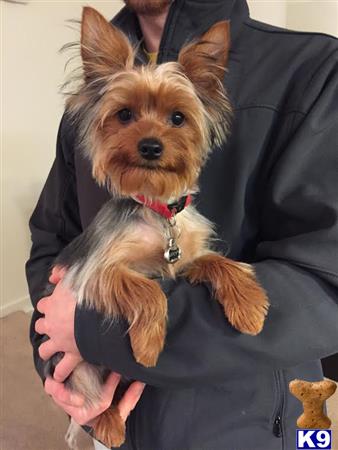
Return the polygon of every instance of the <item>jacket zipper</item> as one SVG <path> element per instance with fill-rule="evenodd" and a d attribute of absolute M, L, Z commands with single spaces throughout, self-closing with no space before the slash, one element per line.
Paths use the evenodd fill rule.
<path fill-rule="evenodd" d="M 283 438 L 283 426 L 282 422 L 283 414 L 284 401 L 283 382 L 283 377 L 281 371 L 277 370 L 278 371 L 274 371 L 274 376 L 277 395 L 277 403 L 273 419 L 273 424 L 272 431 L 275 437 L 279 438 Z"/>
<path fill-rule="evenodd" d="M 273 427 L 273 434 L 277 437 L 279 438 L 282 437 L 282 428 L 281 421 L 281 417 L 278 413 L 278 415 L 276 415 L 274 420 Z"/>

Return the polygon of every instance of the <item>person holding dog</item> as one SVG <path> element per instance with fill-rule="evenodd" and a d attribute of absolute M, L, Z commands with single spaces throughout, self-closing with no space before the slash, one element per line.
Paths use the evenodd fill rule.
<path fill-rule="evenodd" d="M 162 286 L 169 298 L 167 343 L 155 368 L 146 369 L 135 362 L 123 323 L 106 327 L 100 314 L 78 308 L 72 294 L 59 283 L 65 273 L 55 269 L 50 277 L 49 268 L 60 251 L 86 228 L 110 194 L 93 182 L 88 163 L 77 148 L 73 127 L 63 118 L 59 132 L 56 159 L 30 223 L 33 243 L 31 256 L 27 264 L 27 276 L 34 309 L 31 332 L 36 367 L 42 378 L 42 361 L 60 351 L 66 353 L 55 369 L 54 378 L 45 380 L 45 389 L 61 407 L 81 425 L 90 424 L 109 406 L 121 373 L 135 381 L 120 402 L 120 414 L 127 423 L 127 439 L 122 448 L 177 450 L 207 448 L 294 449 L 296 422 L 301 407 L 288 396 L 287 383 L 294 378 L 320 380 L 323 375 L 319 359 L 338 352 L 338 316 L 336 255 L 338 242 L 336 187 L 338 112 L 338 45 L 336 39 L 319 34 L 290 32 L 256 22 L 249 17 L 245 0 L 206 2 L 199 0 L 153 1 L 129 0 L 126 6 L 112 21 L 136 43 L 142 41 L 139 58 L 146 62 L 147 54 L 157 53 L 157 63 L 175 60 L 184 43 L 198 37 L 220 20 L 231 20 L 231 49 L 224 81 L 234 110 L 230 137 L 226 145 L 212 156 L 201 176 L 200 192 L 197 197 L 198 209 L 217 225 L 218 236 L 227 244 L 228 255 L 233 259 L 252 264 L 259 280 L 266 291 L 271 305 L 263 331 L 255 337 L 240 334 L 225 323 L 222 311 L 210 299 L 210 292 L 204 284 L 192 286 L 183 279 L 163 282 Z M 112 370 L 99 408 L 84 411 L 81 398 L 72 398 L 62 383 L 82 359 L 94 364 L 101 364 Z M 52 295 L 41 300 L 49 276 L 56 286 Z M 42 343 L 42 335 L 48 335 L 51 340 Z"/>

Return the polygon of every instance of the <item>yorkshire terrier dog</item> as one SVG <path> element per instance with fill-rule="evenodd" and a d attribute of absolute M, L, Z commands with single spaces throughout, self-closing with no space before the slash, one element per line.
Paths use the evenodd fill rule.
<path fill-rule="evenodd" d="M 71 289 L 82 307 L 92 308 L 101 312 L 109 319 L 123 318 L 129 325 L 130 344 L 136 361 L 146 367 L 155 366 L 165 343 L 167 314 L 167 300 L 156 278 L 184 276 L 192 283 L 208 282 L 229 323 L 240 332 L 255 335 L 261 331 L 268 308 L 267 296 L 258 283 L 250 265 L 233 261 L 213 251 L 210 244 L 214 236 L 213 225 L 191 205 L 192 194 L 197 191 L 197 180 L 212 147 L 220 146 L 228 136 L 231 107 L 222 83 L 229 50 L 229 23 L 225 21 L 215 24 L 199 39 L 188 44 L 180 51 L 177 62 L 143 65 L 135 63 L 136 51 L 123 33 L 109 23 L 94 9 L 87 7 L 83 11 L 81 31 L 81 53 L 83 65 L 83 82 L 75 94 L 70 96 L 67 102 L 67 115 L 77 124 L 80 147 L 91 163 L 93 176 L 99 185 L 106 186 L 111 193 L 111 199 L 106 203 L 88 228 L 65 248 L 55 261 L 55 265 L 66 268 L 66 274 L 62 281 Z M 82 362 L 67 380 L 69 388 L 85 396 L 88 405 L 98 402 L 107 370 Z M 109 447 L 119 447 L 125 440 L 125 427 L 114 404 L 100 416 L 94 428 L 94 437 Z M 56 354 L 48 364 L 49 375 L 60 357 Z"/>

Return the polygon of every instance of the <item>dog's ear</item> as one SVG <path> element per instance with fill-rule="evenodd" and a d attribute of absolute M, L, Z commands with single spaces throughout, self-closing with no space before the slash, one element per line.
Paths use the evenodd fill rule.
<path fill-rule="evenodd" d="M 202 95 L 211 96 L 219 89 L 219 82 L 223 80 L 225 68 L 227 62 L 230 45 L 230 25 L 229 21 L 222 21 L 213 25 L 200 39 L 189 44 L 184 47 L 179 54 L 178 61 L 183 68 L 184 72 Z"/>
<path fill-rule="evenodd" d="M 112 25 L 97 11 L 93 8 L 89 7 L 83 7 L 81 30 L 81 53 L 85 78 L 87 82 L 94 80 L 92 79 L 108 76 L 120 70 L 132 68 L 134 61 L 134 51 L 128 39 L 122 32 Z"/>

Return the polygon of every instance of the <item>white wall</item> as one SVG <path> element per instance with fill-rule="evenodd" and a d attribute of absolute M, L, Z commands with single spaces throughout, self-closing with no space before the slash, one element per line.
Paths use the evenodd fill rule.
<path fill-rule="evenodd" d="M 78 39 L 78 34 L 67 27 L 66 19 L 80 18 L 82 5 L 89 4 L 96 7 L 108 18 L 112 17 L 120 8 L 123 2 L 117 1 L 36 1 L 31 1 L 26 5 L 1 3 L 1 36 L 3 116 L 2 121 L 2 200 L 1 293 L 2 315 L 27 305 L 27 291 L 24 273 L 24 264 L 29 254 L 30 238 L 27 225 L 29 217 L 36 202 L 54 157 L 56 133 L 63 108 L 63 98 L 57 92 L 64 78 L 63 69 L 67 56 L 58 54 L 59 49 L 66 43 Z"/>
<path fill-rule="evenodd" d="M 289 0 L 287 3 L 287 27 L 291 29 L 298 29 L 310 31 L 323 32 L 333 35 L 338 36 L 338 1 L 336 0 L 297 1 Z"/>
<path fill-rule="evenodd" d="M 322 32 L 333 35 L 338 36 L 338 0 L 248 0 L 251 17 L 264 22 L 271 23 L 278 26 L 301 31 L 309 31 Z"/>
<path fill-rule="evenodd" d="M 286 27 L 286 0 L 274 0 L 270 1 L 262 0 L 250 0 L 248 1 L 250 12 L 250 16 L 255 19 L 264 22 L 269 23 L 281 27 Z"/>
<path fill-rule="evenodd" d="M 58 93 L 58 88 L 64 77 L 63 68 L 66 56 L 59 56 L 58 51 L 62 45 L 76 39 L 76 33 L 66 27 L 65 23 L 67 19 L 80 17 L 82 4 L 89 4 L 97 8 L 108 18 L 112 17 L 121 6 L 120 0 L 94 1 L 89 2 L 52 0 L 40 1 L 32 0 L 25 6 L 5 3 L 1 2 L 1 52 L 2 104 L 2 176 L 1 273 L 1 301 L 3 309 L 2 315 L 29 305 L 24 270 L 24 263 L 28 256 L 30 241 L 27 225 L 28 219 L 36 202 L 54 156 L 57 127 L 63 110 L 63 99 Z M 314 30 L 338 35 L 338 3 L 334 1 L 281 1 L 251 0 L 249 3 L 252 17 L 283 27 L 304 30 Z"/>

